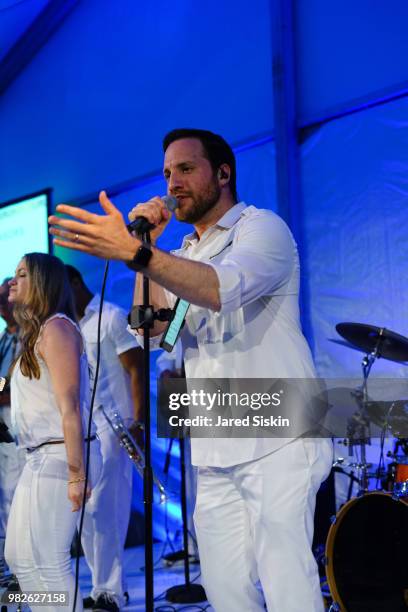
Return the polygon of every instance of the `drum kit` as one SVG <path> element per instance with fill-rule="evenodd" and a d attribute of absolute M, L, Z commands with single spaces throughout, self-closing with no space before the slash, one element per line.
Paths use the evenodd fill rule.
<path fill-rule="evenodd" d="M 376 360 L 382 358 L 398 362 L 408 362 L 408 339 L 387 329 L 359 323 L 339 323 L 336 327 L 337 332 L 346 340 L 349 346 L 363 351 L 365 355 L 362 361 L 363 383 L 353 394 L 358 409 L 348 421 L 345 444 L 349 447 L 349 456 L 353 455 L 353 447 L 359 449 L 359 462 L 350 464 L 355 470 L 359 493 L 345 503 L 334 518 L 327 537 L 325 552 L 325 566 L 327 580 L 332 600 L 330 611 L 351 612 L 399 612 L 408 609 L 408 400 L 374 401 L 368 397 L 368 378 L 372 367 Z M 391 462 L 387 470 L 380 463 L 376 471 L 376 487 L 370 491 L 371 464 L 367 462 L 366 449 L 370 441 L 370 427 L 371 423 L 382 429 L 382 449 L 387 429 L 395 439 L 394 450 L 388 453 Z"/>

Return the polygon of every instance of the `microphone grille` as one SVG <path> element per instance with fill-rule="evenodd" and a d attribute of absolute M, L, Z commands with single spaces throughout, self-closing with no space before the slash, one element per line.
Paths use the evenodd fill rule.
<path fill-rule="evenodd" d="M 171 212 L 174 212 L 178 206 L 178 202 L 176 198 L 177 197 L 171 196 L 166 195 L 162 198 L 165 204 L 167 209 Z"/>

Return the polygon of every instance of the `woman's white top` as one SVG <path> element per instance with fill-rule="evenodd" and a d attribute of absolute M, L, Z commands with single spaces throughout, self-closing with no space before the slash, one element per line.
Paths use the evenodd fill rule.
<path fill-rule="evenodd" d="M 61 415 L 55 396 L 48 367 L 37 351 L 37 345 L 45 327 L 52 319 L 61 318 L 69 321 L 81 336 L 79 326 L 67 316 L 61 313 L 56 313 L 44 322 L 40 330 L 35 349 L 40 369 L 40 379 L 25 377 L 21 372 L 19 358 L 14 368 L 11 379 L 11 416 L 13 432 L 17 437 L 19 446 L 23 448 L 32 448 L 53 440 L 64 440 Z M 80 357 L 80 406 L 82 418 L 84 438 L 86 434 L 89 415 L 89 380 L 88 363 L 84 349 Z M 92 434 L 96 431 L 93 426 Z M 61 346 L 61 352 L 65 348 Z"/>

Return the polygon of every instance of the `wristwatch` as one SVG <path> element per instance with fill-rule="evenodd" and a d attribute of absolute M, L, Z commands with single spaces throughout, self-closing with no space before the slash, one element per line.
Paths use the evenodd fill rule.
<path fill-rule="evenodd" d="M 151 244 L 143 242 L 138 248 L 132 260 L 125 263 L 131 270 L 139 271 L 146 268 L 153 254 L 151 250 Z"/>

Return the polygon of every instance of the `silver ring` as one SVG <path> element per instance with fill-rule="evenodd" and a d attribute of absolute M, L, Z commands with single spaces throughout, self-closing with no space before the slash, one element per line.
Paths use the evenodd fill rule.
<path fill-rule="evenodd" d="M 77 232 L 75 235 L 75 238 L 74 238 L 77 243 L 79 240 L 79 235 Z"/>

